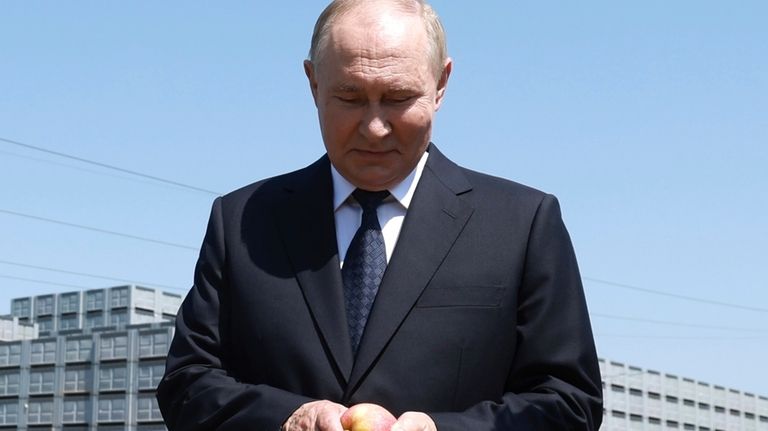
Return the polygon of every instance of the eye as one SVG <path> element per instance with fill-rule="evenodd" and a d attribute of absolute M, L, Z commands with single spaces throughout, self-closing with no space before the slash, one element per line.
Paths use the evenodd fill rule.
<path fill-rule="evenodd" d="M 341 102 L 345 104 L 358 104 L 360 103 L 360 99 L 358 97 L 354 96 L 335 96 L 336 99 Z"/>
<path fill-rule="evenodd" d="M 407 103 L 411 101 L 416 97 L 412 95 L 402 94 L 396 94 L 398 95 L 393 95 L 386 98 L 386 101 L 390 103 L 397 104 L 403 104 Z"/>

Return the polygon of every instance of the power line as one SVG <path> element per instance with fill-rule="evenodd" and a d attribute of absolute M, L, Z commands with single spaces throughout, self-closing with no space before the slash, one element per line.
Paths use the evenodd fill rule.
<path fill-rule="evenodd" d="M 19 212 L 2 209 L 0 209 L 0 213 L 7 214 L 30 219 L 71 227 L 127 238 L 141 241 L 154 243 L 168 246 L 196 251 L 200 248 L 181 244 L 134 235 L 108 230 L 89 226 L 66 222 Z"/>
<path fill-rule="evenodd" d="M 6 138 L 0 137 L 0 141 L 13 145 L 100 167 L 166 184 L 212 195 L 220 195 L 222 193 L 179 182 L 96 161 L 58 151 L 50 150 L 42 147 L 24 143 Z M 591 277 L 583 277 L 584 280 L 640 292 L 718 306 L 758 312 L 768 313 L 768 309 L 759 307 L 748 306 L 684 295 L 677 294 L 620 283 Z M 197 250 L 197 248 L 184 245 L 97 228 L 45 218 L 7 210 L 0 209 L 0 212 L 13 215 L 103 233 L 185 249 Z"/>
<path fill-rule="evenodd" d="M 648 323 L 663 325 L 684 327 L 721 330 L 726 331 L 747 332 L 768 333 L 768 329 L 744 328 L 728 327 L 709 325 L 688 323 L 650 319 L 613 315 L 609 314 L 595 313 L 590 313 L 591 316 L 610 319 Z"/>
<path fill-rule="evenodd" d="M 57 220 L 0 208 L 0 213 L 3 213 L 20 217 L 82 229 L 131 239 L 159 244 L 189 250 L 197 251 L 200 248 L 181 244 L 145 237 L 99 228 Z M 584 280 L 645 293 L 674 298 L 711 305 L 760 312 L 768 312 L 767 308 L 754 307 L 690 296 L 682 295 L 651 289 L 590 277 L 584 276 Z"/>
<path fill-rule="evenodd" d="M 87 286 L 69 284 L 53 282 L 42 280 L 20 277 L 13 276 L 2 274 L 0 274 L 0 278 L 21 281 L 54 286 L 73 288 L 80 290 L 94 289 L 91 287 L 85 287 Z"/>
<path fill-rule="evenodd" d="M 585 280 L 621 288 L 645 293 L 674 298 L 695 302 L 724 307 L 752 311 L 766 313 L 768 313 L 768 309 L 724 302 L 697 297 L 677 294 L 625 284 L 589 277 L 581 277 Z"/>
<path fill-rule="evenodd" d="M 76 166 L 70 163 L 61 162 L 43 158 L 24 155 L 6 151 L 0 151 L 0 154 L 4 155 L 33 161 L 37 162 L 66 168 L 101 176 L 109 177 L 143 184 L 147 184 L 168 189 L 172 189 L 178 192 L 178 187 L 163 183 L 159 183 L 155 181 L 138 178 L 132 176 L 109 172 L 101 171 L 84 167 Z"/>
<path fill-rule="evenodd" d="M 221 193 L 163 178 L 108 164 L 52 150 L 28 144 L 5 138 L 0 137 L 0 141 L 25 148 L 49 154 L 108 169 L 163 183 L 204 193 L 211 195 L 217 196 L 221 195 Z"/>
<path fill-rule="evenodd" d="M 53 272 L 88 277 L 98 279 L 127 283 L 137 285 L 141 285 L 149 287 L 156 287 L 165 289 L 169 289 L 181 291 L 187 291 L 188 289 L 156 283 L 146 282 L 112 277 L 88 273 L 78 272 L 42 266 L 28 264 L 4 260 L 0 260 L 0 264 L 36 269 Z"/>

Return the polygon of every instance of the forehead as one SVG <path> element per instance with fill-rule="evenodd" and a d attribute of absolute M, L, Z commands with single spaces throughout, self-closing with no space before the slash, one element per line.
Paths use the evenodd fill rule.
<path fill-rule="evenodd" d="M 342 70 L 351 73 L 373 73 L 420 74 L 429 68 L 428 39 L 422 19 L 416 14 L 390 10 L 367 10 L 352 11 L 342 16 L 332 25 L 322 58 L 323 67 L 338 73 Z"/>

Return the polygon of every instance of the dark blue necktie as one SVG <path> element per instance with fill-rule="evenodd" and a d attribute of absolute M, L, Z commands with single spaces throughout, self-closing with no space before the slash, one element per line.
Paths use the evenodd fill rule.
<path fill-rule="evenodd" d="M 373 192 L 357 189 L 352 194 L 363 210 L 362 221 L 349 246 L 343 264 L 342 273 L 346 311 L 353 352 L 356 354 L 371 308 L 375 298 L 387 264 L 385 245 L 377 215 L 377 208 L 385 198 L 390 195 L 388 191 Z"/>

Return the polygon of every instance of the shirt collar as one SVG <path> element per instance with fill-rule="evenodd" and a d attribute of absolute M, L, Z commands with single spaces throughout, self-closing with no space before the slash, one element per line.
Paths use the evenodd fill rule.
<path fill-rule="evenodd" d="M 406 209 L 408 209 L 427 160 L 429 155 L 425 150 L 416 166 L 406 178 L 396 185 L 388 189 L 391 195 Z M 333 197 L 334 211 L 338 210 L 347 200 L 356 187 L 340 174 L 331 162 L 331 171 L 333 186 Z"/>

